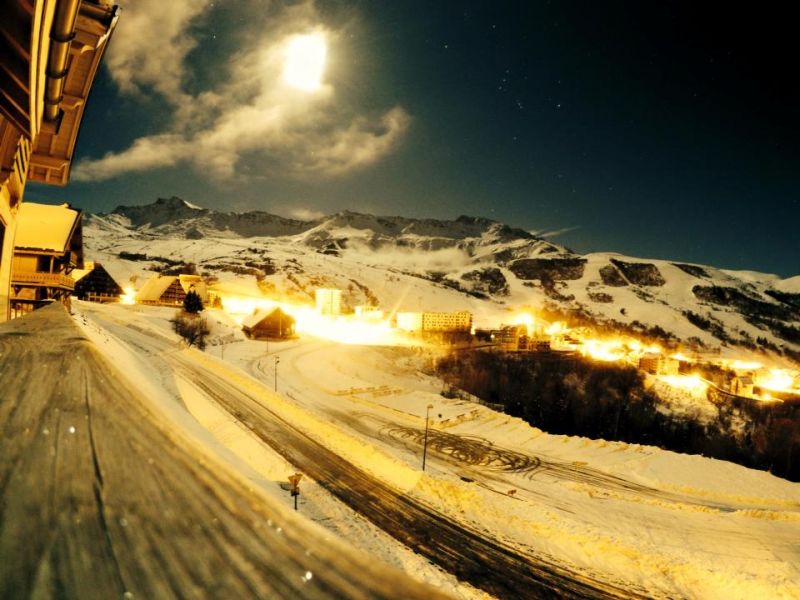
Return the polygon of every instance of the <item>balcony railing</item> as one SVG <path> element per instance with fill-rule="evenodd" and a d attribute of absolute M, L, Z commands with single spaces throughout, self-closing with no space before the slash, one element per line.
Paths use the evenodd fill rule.
<path fill-rule="evenodd" d="M 55 287 L 70 290 L 74 290 L 75 286 L 75 282 L 70 276 L 59 273 L 20 272 L 19 272 L 12 274 L 12 285 L 32 286 L 43 287 Z"/>

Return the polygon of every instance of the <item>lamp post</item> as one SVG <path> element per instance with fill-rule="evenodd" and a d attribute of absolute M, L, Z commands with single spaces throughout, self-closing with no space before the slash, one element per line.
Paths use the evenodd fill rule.
<path fill-rule="evenodd" d="M 433 408 L 433 404 L 428 404 L 426 410 L 426 418 L 424 438 L 422 470 L 425 470 L 426 463 L 427 443 L 428 437 L 429 415 L 429 411 Z"/>
<path fill-rule="evenodd" d="M 274 390 L 277 394 L 278 376 L 278 365 L 280 361 L 280 357 L 276 356 L 274 358 Z"/>

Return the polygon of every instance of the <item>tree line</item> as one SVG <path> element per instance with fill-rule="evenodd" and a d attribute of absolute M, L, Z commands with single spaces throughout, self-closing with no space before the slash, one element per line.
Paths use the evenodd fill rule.
<path fill-rule="evenodd" d="M 800 482 L 800 401 L 769 404 L 750 402 L 731 402 L 722 398 L 716 403 L 718 415 L 708 424 L 663 411 L 664 403 L 644 385 L 644 374 L 634 367 L 594 362 L 576 356 L 564 357 L 555 353 L 515 354 L 476 350 L 454 353 L 439 360 L 435 368 L 437 374 L 448 384 L 464 390 L 490 403 L 503 405 L 505 412 L 550 433 L 651 445 L 678 452 L 703 455 L 734 462 L 748 467 L 771 471 L 775 475 Z M 744 429 L 734 426 L 735 421 L 749 423 Z"/>

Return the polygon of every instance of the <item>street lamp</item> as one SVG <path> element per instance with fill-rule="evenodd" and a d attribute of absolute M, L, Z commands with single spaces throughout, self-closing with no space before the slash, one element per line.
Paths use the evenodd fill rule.
<path fill-rule="evenodd" d="M 426 420 L 424 438 L 423 455 L 422 470 L 425 470 L 426 463 L 427 443 L 428 437 L 429 415 L 429 411 L 433 408 L 433 404 L 428 404 L 426 410 Z"/>
<path fill-rule="evenodd" d="M 275 356 L 274 359 L 274 390 L 277 394 L 278 363 L 279 365 L 280 359 L 278 356 Z"/>

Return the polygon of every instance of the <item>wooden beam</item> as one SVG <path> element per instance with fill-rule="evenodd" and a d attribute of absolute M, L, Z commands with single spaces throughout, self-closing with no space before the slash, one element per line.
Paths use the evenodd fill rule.
<path fill-rule="evenodd" d="M 61 107 L 66 110 L 76 110 L 85 102 L 85 98 L 76 95 L 70 94 L 65 93 L 62 98 Z"/>
<path fill-rule="evenodd" d="M 34 153 L 31 158 L 31 165 L 34 166 L 49 169 L 56 169 L 60 170 L 69 164 L 70 160 L 66 158 Z"/>

